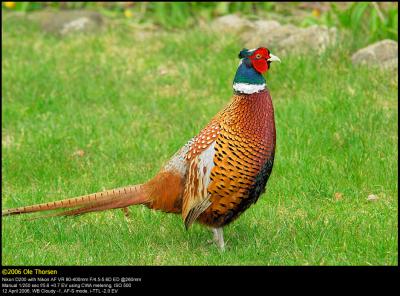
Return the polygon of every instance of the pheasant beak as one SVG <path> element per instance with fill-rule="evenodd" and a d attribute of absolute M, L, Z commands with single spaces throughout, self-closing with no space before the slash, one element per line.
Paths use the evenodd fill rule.
<path fill-rule="evenodd" d="M 270 54 L 270 58 L 266 60 L 269 62 L 273 62 L 278 61 L 276 62 L 281 62 L 281 60 L 276 56 L 272 54 Z"/>

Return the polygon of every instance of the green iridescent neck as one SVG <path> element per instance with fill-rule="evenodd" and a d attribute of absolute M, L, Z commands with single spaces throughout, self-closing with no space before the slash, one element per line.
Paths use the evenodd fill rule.
<path fill-rule="evenodd" d="M 252 66 L 248 66 L 246 62 L 242 62 L 238 68 L 235 76 L 234 79 L 233 83 L 242 83 L 260 85 L 265 84 L 266 82 L 263 76 L 255 70 Z"/>
<path fill-rule="evenodd" d="M 233 88 L 236 93 L 247 94 L 251 94 L 260 92 L 266 88 L 266 82 L 263 76 L 252 67 L 249 60 L 246 58 L 244 58 L 239 66 L 233 81 Z"/>

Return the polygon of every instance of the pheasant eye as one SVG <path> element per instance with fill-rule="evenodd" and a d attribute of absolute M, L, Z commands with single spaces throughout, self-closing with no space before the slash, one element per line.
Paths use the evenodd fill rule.
<path fill-rule="evenodd" d="M 256 56 L 256 59 L 260 59 L 262 57 L 261 54 L 256 54 L 255 58 Z"/>

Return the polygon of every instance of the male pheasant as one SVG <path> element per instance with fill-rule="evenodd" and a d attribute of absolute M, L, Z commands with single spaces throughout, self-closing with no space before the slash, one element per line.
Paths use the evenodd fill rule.
<path fill-rule="evenodd" d="M 273 107 L 270 94 L 266 86 L 266 82 L 262 74 L 267 72 L 272 61 L 281 61 L 266 48 L 262 47 L 253 50 L 244 49 L 239 53 L 240 63 L 233 81 L 234 96 L 232 102 L 216 115 L 204 129 L 181 148 L 166 164 L 154 178 L 144 183 L 63 200 L 10 209 L 2 211 L 2 216 L 60 209 L 65 209 L 47 216 L 63 216 L 76 215 L 91 212 L 119 208 L 125 208 L 131 205 L 142 204 L 152 209 L 173 213 L 181 213 L 186 229 L 196 221 L 212 228 L 215 241 L 220 248 L 224 250 L 223 227 L 234 220 L 253 203 L 255 203 L 264 190 L 273 167 L 276 137 Z"/>

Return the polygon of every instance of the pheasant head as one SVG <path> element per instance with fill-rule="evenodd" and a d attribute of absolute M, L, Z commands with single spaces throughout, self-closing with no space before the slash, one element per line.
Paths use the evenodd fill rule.
<path fill-rule="evenodd" d="M 248 94 L 258 92 L 265 89 L 266 83 L 265 78 L 261 75 L 268 71 L 272 62 L 281 60 L 278 57 L 270 53 L 268 49 L 264 47 L 261 47 L 256 49 L 245 49 L 241 50 L 239 54 L 240 62 L 233 83 L 233 87 L 236 92 Z"/>

